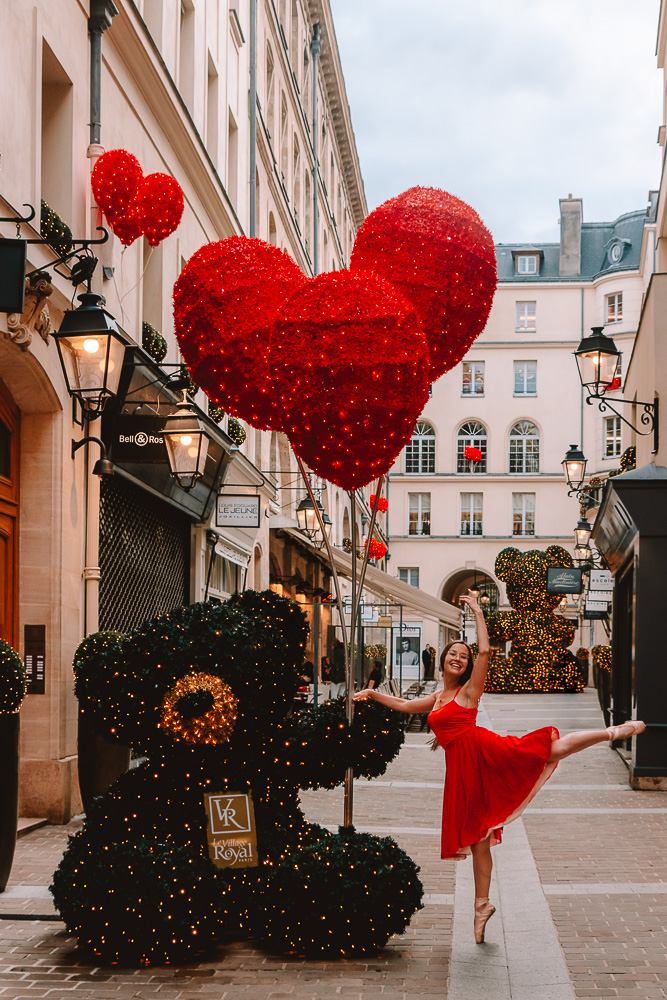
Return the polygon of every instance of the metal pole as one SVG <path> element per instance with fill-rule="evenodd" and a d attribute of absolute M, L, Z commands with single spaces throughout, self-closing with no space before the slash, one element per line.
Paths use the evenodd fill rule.
<path fill-rule="evenodd" d="M 318 60 L 321 47 L 320 25 L 318 21 L 313 26 L 313 36 L 311 42 L 311 50 L 313 61 L 313 89 L 312 122 L 313 174 L 313 272 L 316 276 L 319 272 L 318 212 L 318 185 L 319 165 L 317 107 L 318 75 Z"/>
<path fill-rule="evenodd" d="M 319 680 L 320 658 L 320 601 L 315 597 L 313 610 L 314 646 L 313 699 L 313 705 L 317 708 L 319 695 L 318 684 Z"/>
<path fill-rule="evenodd" d="M 249 95 L 250 103 L 250 152 L 249 161 L 250 165 L 249 218 L 248 232 L 251 238 L 256 237 L 256 143 L 257 121 L 257 84 L 256 61 L 256 17 L 257 11 L 256 0 L 250 0 L 250 23 L 249 40 L 250 50 L 249 54 L 250 64 L 250 91 Z"/>
<path fill-rule="evenodd" d="M 357 569 L 357 539 L 356 516 L 356 503 L 355 490 L 350 490 L 349 495 L 351 506 L 351 522 L 352 568 L 351 572 L 352 580 L 350 640 L 346 662 L 346 716 L 348 725 L 352 726 L 354 709 L 352 697 L 354 690 L 354 655 L 356 631 L 357 589 L 356 573 Z M 353 797 L 354 779 L 353 768 L 348 768 L 345 773 L 344 792 L 344 816 L 343 827 L 348 828 L 352 827 L 353 819 Z"/>
<path fill-rule="evenodd" d="M 402 673 L 402 649 L 403 627 L 403 606 L 401 603 L 400 608 L 400 612 L 399 645 L 399 686 L 402 697 L 402 682 L 403 678 Z"/>

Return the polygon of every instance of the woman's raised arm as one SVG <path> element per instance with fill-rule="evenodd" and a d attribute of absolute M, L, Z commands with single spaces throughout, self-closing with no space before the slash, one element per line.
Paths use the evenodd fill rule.
<path fill-rule="evenodd" d="M 353 695 L 353 701 L 369 698 L 380 703 L 393 710 L 409 714 L 423 714 L 431 711 L 435 703 L 436 697 L 435 693 L 420 698 L 410 699 L 399 698 L 373 688 L 361 690 Z"/>
<path fill-rule="evenodd" d="M 474 615 L 476 624 L 478 649 L 478 654 L 474 662 L 471 677 L 462 688 L 461 692 L 465 699 L 476 704 L 483 692 L 487 674 L 490 648 L 487 628 L 483 613 L 474 596 L 470 594 L 460 596 L 460 601 L 468 606 Z"/>

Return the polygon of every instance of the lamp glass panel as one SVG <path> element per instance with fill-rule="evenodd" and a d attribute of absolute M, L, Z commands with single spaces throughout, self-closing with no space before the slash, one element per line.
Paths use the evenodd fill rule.
<path fill-rule="evenodd" d="M 618 360 L 618 352 L 609 353 L 597 349 L 587 352 L 576 353 L 576 357 L 582 385 L 611 385 L 616 372 Z"/>
<path fill-rule="evenodd" d="M 586 546 L 577 546 L 575 549 L 575 559 L 585 561 L 591 558 L 591 551 L 590 547 Z"/>
<path fill-rule="evenodd" d="M 566 460 L 562 463 L 567 483 L 574 488 L 578 488 L 584 481 L 586 465 L 586 460 Z"/>
<path fill-rule="evenodd" d="M 123 343 L 112 335 L 92 332 L 57 338 L 69 392 L 84 400 L 91 400 L 96 397 L 116 395 L 120 377 L 125 347 Z"/>
<path fill-rule="evenodd" d="M 586 547 L 590 539 L 592 530 L 590 525 L 586 524 L 586 526 L 582 525 L 581 527 L 577 526 L 574 533 L 577 547 Z"/>
<path fill-rule="evenodd" d="M 208 439 L 203 431 L 185 428 L 172 432 L 163 432 L 164 439 L 171 471 L 180 481 L 189 480 L 193 483 L 197 479 L 201 477 L 204 473 L 208 448 Z"/>

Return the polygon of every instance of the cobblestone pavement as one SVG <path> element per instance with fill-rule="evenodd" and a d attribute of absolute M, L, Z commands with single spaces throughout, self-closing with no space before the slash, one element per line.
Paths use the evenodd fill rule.
<path fill-rule="evenodd" d="M 46 887 L 76 821 L 66 827 L 44 827 L 20 838 L 9 888 L 0 898 L 0 944 L 0 1000 L 28 1000 L 32 998 L 111 1000 L 204 1000 L 252 996 L 254 1000 L 318 1000 L 337 996 L 370 1000 L 404 1000 L 419 994 L 466 1000 L 568 1000 L 572 997 L 667 998 L 667 793 L 630 791 L 622 759 L 603 745 L 563 762 L 521 820 L 506 830 L 505 843 L 497 849 L 493 891 L 500 908 L 490 924 L 485 946 L 471 943 L 470 863 L 439 860 L 439 829 L 444 755 L 428 751 L 425 734 L 409 733 L 403 751 L 380 780 L 356 783 L 354 808 L 356 828 L 393 836 L 421 866 L 426 902 L 403 936 L 393 939 L 379 958 L 336 963 L 268 957 L 247 941 L 224 945 L 207 961 L 190 966 L 137 970 L 94 968 L 79 959 L 75 945 L 56 918 Z M 600 728 L 601 718 L 593 692 L 580 695 L 484 696 L 484 708 L 498 732 L 520 733 L 552 722 L 564 732 L 578 728 Z M 342 820 L 342 790 L 303 793 L 303 804 L 309 818 L 334 827 Z"/>

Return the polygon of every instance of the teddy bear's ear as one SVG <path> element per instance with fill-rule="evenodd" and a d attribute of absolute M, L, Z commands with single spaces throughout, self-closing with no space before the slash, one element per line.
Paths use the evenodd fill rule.
<path fill-rule="evenodd" d="M 504 582 L 508 582 L 511 574 L 514 570 L 521 555 L 520 551 L 514 547 L 507 547 L 498 554 L 495 564 L 495 571 L 497 578 Z"/>
<path fill-rule="evenodd" d="M 553 545 L 548 547 L 545 553 L 548 567 L 558 568 L 572 567 L 573 563 L 570 554 L 562 547 L 557 545 Z"/>

